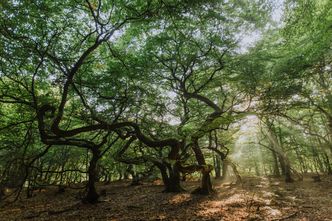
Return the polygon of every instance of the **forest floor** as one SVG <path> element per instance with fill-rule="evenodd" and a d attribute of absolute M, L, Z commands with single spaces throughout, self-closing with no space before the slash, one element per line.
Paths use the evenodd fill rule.
<path fill-rule="evenodd" d="M 78 190 L 67 190 L 61 194 L 57 194 L 57 188 L 49 188 L 36 193 L 34 197 L 28 199 L 22 198 L 14 203 L 1 205 L 0 212 L 0 220 L 102 220 L 112 220 L 116 221 L 133 220 L 177 220 L 181 221 L 190 220 L 222 220 L 226 221 L 247 220 L 300 220 L 307 221 L 332 220 L 332 176 L 322 178 L 322 182 L 314 182 L 309 176 L 303 180 L 286 185 L 282 180 L 264 177 L 243 177 L 243 184 L 235 185 L 214 180 L 215 194 L 208 196 L 193 195 L 188 193 L 199 185 L 198 181 L 185 182 L 183 186 L 189 191 L 180 194 L 162 193 L 163 187 L 159 182 L 149 183 L 137 186 L 131 186 L 129 181 L 114 182 L 108 185 L 99 184 L 98 189 L 105 189 L 107 194 L 101 198 L 101 202 L 95 205 L 83 204 L 78 198 Z"/>

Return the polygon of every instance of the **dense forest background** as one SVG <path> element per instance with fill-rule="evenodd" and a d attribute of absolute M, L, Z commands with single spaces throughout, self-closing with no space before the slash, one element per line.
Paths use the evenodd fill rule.
<path fill-rule="evenodd" d="M 0 5 L 0 201 L 8 203 L 23 197 L 31 198 L 39 188 L 56 187 L 59 193 L 73 188 L 80 189 L 80 200 L 94 205 L 104 193 L 96 184 L 129 179 L 133 185 L 160 179 L 165 192 L 183 193 L 185 180 L 200 180 L 191 193 L 208 195 L 216 193 L 213 183 L 215 179 L 240 184 L 246 176 L 282 177 L 285 183 L 298 182 L 309 175 L 315 182 L 332 173 L 332 2 L 328 0 L 154 0 L 64 0 L 60 1 L 42 0 L 2 0 Z"/>

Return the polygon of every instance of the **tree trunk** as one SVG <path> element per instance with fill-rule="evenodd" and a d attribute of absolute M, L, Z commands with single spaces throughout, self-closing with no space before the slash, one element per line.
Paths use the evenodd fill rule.
<path fill-rule="evenodd" d="M 26 197 L 29 198 L 31 198 L 33 195 L 33 187 L 31 186 L 31 182 L 29 177 L 28 184 L 26 193 Z"/>
<path fill-rule="evenodd" d="M 215 173 L 215 177 L 216 179 L 220 179 L 221 177 L 221 161 L 219 156 L 218 155 L 214 155 L 214 163 Z"/>
<path fill-rule="evenodd" d="M 99 196 L 99 195 L 96 190 L 95 183 L 97 180 L 97 163 L 100 157 L 100 153 L 99 149 L 96 148 L 91 150 L 92 154 L 92 157 L 89 164 L 88 175 L 87 191 L 87 195 L 84 199 L 84 200 L 82 201 L 87 202 L 92 204 L 98 202 Z"/>
<path fill-rule="evenodd" d="M 222 163 L 222 175 L 221 179 L 224 180 L 225 180 L 228 174 L 227 170 L 228 172 L 228 166 L 227 161 L 223 160 Z"/>
<path fill-rule="evenodd" d="M 285 178 L 285 182 L 292 182 L 294 181 L 291 175 L 292 174 L 291 172 L 291 168 L 288 158 L 283 155 L 278 153 L 278 157 L 281 167 L 282 174 Z"/>
<path fill-rule="evenodd" d="M 294 181 L 291 175 L 291 169 L 288 159 L 285 163 L 285 182 L 292 182 Z"/>
<path fill-rule="evenodd" d="M 169 165 L 168 166 L 163 163 L 159 162 L 154 162 L 161 172 L 163 182 L 165 186 L 165 188 L 163 192 L 172 192 L 174 193 L 183 192 L 184 190 L 181 185 L 180 180 L 181 179 L 180 174 L 178 167 L 178 165 L 176 162 L 173 166 Z M 167 172 L 168 170 L 168 174 Z"/>
<path fill-rule="evenodd" d="M 328 123 L 327 128 L 328 126 L 329 141 L 330 141 L 329 144 L 331 158 L 332 156 L 332 117 L 331 115 L 327 115 Z"/>
<path fill-rule="evenodd" d="M 274 176 L 279 177 L 281 176 L 279 168 L 278 159 L 278 158 L 275 152 L 273 151 L 272 150 L 273 160 L 274 160 L 273 165 L 273 170 Z"/>
<path fill-rule="evenodd" d="M 194 194 L 202 194 L 207 195 L 213 192 L 212 184 L 211 182 L 210 173 L 212 169 L 212 167 L 206 164 L 204 156 L 198 144 L 198 138 L 193 138 L 193 143 L 192 148 L 195 154 L 196 159 L 199 165 L 202 166 L 203 166 L 202 173 L 201 187 L 200 187 L 193 191 Z"/>
<path fill-rule="evenodd" d="M 256 176 L 260 176 L 260 172 L 259 167 L 256 161 L 254 163 L 255 172 Z"/>
<path fill-rule="evenodd" d="M 327 172 L 329 175 L 332 175 L 332 169 L 330 161 L 328 155 L 324 152 L 323 154 L 324 162 Z"/>
<path fill-rule="evenodd" d="M 292 177 L 291 176 L 291 166 L 290 162 L 281 145 L 279 142 L 278 138 L 277 138 L 275 133 L 272 128 L 272 126 L 270 123 L 267 128 L 267 136 L 270 143 L 273 148 L 273 150 L 278 156 L 281 167 L 283 174 L 285 177 L 285 182 L 292 182 L 294 181 Z"/>
<path fill-rule="evenodd" d="M 285 176 L 285 172 L 286 174 L 285 169 L 285 163 L 283 158 L 279 155 L 278 154 L 278 159 L 280 163 L 281 173 L 282 176 Z"/>
<path fill-rule="evenodd" d="M 0 183 L 0 203 L 5 196 L 5 189 Z"/>
<path fill-rule="evenodd" d="M 181 187 L 180 180 L 180 174 L 176 175 L 172 175 L 171 177 L 169 177 L 167 184 L 166 183 L 164 192 L 171 192 L 175 193 L 182 192 L 185 190 Z"/>

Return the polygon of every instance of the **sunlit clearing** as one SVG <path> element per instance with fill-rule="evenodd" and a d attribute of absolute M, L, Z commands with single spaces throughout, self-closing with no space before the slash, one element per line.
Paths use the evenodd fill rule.
<path fill-rule="evenodd" d="M 234 162 L 235 164 L 239 165 L 239 168 L 242 173 L 260 175 L 261 171 L 262 160 L 262 156 L 261 151 L 258 144 L 258 136 L 260 132 L 259 129 L 259 119 L 254 115 L 249 115 L 241 121 L 240 126 L 241 124 L 240 130 L 233 137 L 237 139 L 235 143 L 233 153 L 229 156 Z"/>

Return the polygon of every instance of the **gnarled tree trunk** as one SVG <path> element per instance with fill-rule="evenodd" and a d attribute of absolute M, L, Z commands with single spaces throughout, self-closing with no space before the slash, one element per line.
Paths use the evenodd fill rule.
<path fill-rule="evenodd" d="M 181 180 L 179 168 L 178 163 L 176 163 L 173 165 L 168 164 L 159 162 L 154 162 L 161 172 L 163 182 L 165 186 L 165 190 L 162 192 L 175 192 L 175 193 L 179 192 L 183 192 L 184 190 L 181 185 L 180 180 Z"/>
<path fill-rule="evenodd" d="M 212 184 L 211 182 L 210 173 L 212 169 L 212 166 L 206 164 L 204 156 L 200 148 L 199 149 L 198 138 L 194 138 L 192 139 L 193 143 L 192 148 L 195 154 L 196 159 L 199 165 L 202 166 L 203 169 L 201 171 L 202 175 L 201 186 L 192 192 L 195 194 L 203 194 L 207 195 L 213 192 Z"/>

